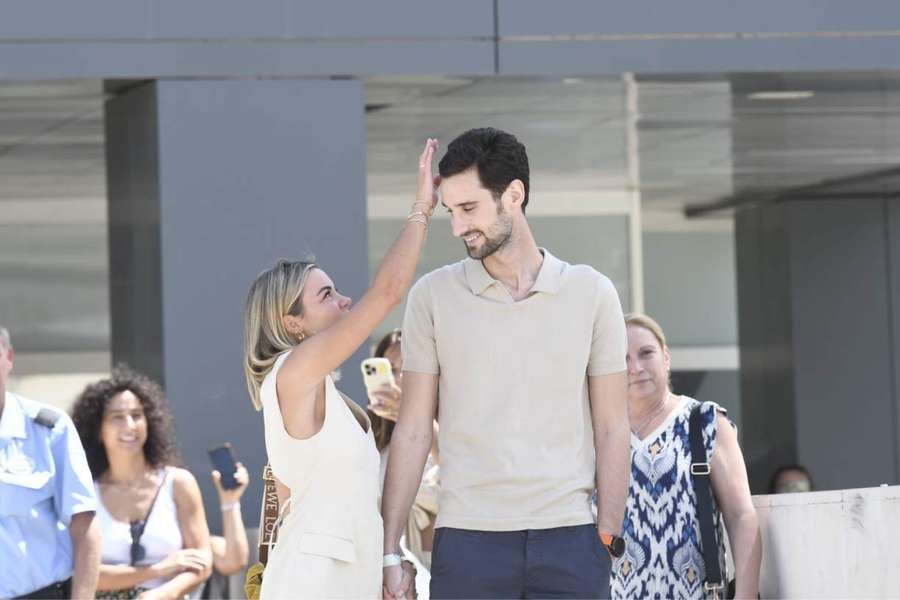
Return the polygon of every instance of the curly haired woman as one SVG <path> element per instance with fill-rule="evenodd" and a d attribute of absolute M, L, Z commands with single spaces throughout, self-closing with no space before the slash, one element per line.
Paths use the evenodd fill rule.
<path fill-rule="evenodd" d="M 74 405 L 72 416 L 88 459 L 99 501 L 98 512 L 103 534 L 102 560 L 98 585 L 98 597 L 125 598 L 180 598 L 195 592 L 210 575 L 212 560 L 209 535 L 199 487 L 191 472 L 178 467 L 171 413 L 160 386 L 141 374 L 122 366 L 113 371 L 112 376 L 87 386 Z"/>

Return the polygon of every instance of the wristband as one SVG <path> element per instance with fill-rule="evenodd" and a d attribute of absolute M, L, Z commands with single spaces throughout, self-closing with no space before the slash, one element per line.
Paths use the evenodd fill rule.
<path fill-rule="evenodd" d="M 389 567 L 401 565 L 403 558 L 398 554 L 385 554 L 383 557 L 383 567 Z"/>
<path fill-rule="evenodd" d="M 224 503 L 220 505 L 221 511 L 224 512 L 237 508 L 240 508 L 240 501 L 232 501 L 234 502 Z"/>

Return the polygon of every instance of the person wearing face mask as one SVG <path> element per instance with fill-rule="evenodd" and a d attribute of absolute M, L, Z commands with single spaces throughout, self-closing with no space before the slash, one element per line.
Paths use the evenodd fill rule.
<path fill-rule="evenodd" d="M 762 546 L 756 513 L 752 503 L 744 459 L 738 441 L 736 430 L 720 405 L 673 394 L 669 383 L 670 355 L 664 334 L 658 323 L 646 315 L 632 314 L 625 317 L 628 345 L 627 356 L 628 396 L 631 436 L 632 470 L 624 523 L 625 553 L 613 563 L 611 586 L 613 598 L 659 597 L 670 598 L 704 598 L 706 577 L 696 491 L 692 477 L 692 459 L 689 436 L 692 411 L 699 405 L 699 422 L 707 458 L 720 570 L 725 574 L 725 553 L 722 525 L 727 529 L 735 566 L 736 598 L 757 598 Z"/>
<path fill-rule="evenodd" d="M 768 493 L 772 494 L 787 493 L 796 493 L 809 492 L 814 490 L 811 476 L 806 468 L 800 465 L 794 464 L 780 466 L 772 475 L 769 486 Z"/>

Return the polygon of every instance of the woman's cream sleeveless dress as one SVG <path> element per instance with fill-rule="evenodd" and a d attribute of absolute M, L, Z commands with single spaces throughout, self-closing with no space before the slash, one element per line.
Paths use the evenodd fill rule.
<path fill-rule="evenodd" d="M 261 594 L 262 599 L 309 598 L 381 598 L 383 538 L 382 520 L 380 514 L 379 457 L 366 413 L 339 394 L 330 376 L 325 379 L 325 419 L 320 431 L 308 439 L 301 440 L 291 437 L 285 430 L 276 392 L 276 377 L 288 353 L 279 357 L 260 388 L 264 414 L 266 446 L 271 467 L 276 477 L 291 489 L 290 511 L 279 531 L 276 545 L 269 557 L 264 573 Z M 354 413 L 366 424 L 365 432 Z"/>

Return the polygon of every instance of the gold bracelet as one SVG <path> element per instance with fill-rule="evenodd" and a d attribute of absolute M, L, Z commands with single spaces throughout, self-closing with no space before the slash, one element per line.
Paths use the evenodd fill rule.
<path fill-rule="evenodd" d="M 417 201 L 413 203 L 413 209 L 420 205 L 424 207 L 423 211 L 426 215 L 430 217 L 433 212 L 434 208 L 432 204 L 428 202 L 422 201 Z"/>
<path fill-rule="evenodd" d="M 420 223 L 427 227 L 428 223 L 428 220 L 424 213 L 418 212 L 412 214 L 407 217 L 407 222 L 411 222 Z"/>

